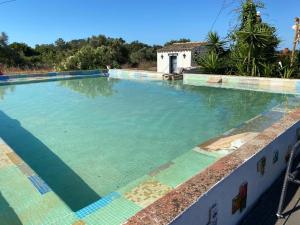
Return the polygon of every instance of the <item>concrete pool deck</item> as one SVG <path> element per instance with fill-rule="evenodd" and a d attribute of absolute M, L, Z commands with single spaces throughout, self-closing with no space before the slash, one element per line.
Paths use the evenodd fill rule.
<path fill-rule="evenodd" d="M 254 156 L 258 155 L 268 145 L 300 120 L 299 102 L 288 102 L 290 103 L 276 106 L 271 111 L 263 113 L 218 137 L 200 144 L 185 154 L 154 170 L 145 176 L 114 192 L 101 198 L 96 202 L 76 212 L 71 211 L 68 207 L 34 171 L 2 140 L 0 144 L 0 183 L 5 185 L 1 187 L 0 200 L 0 219 L 13 224 L 66 224 L 82 225 L 86 224 L 95 225 L 123 224 L 121 223 L 136 224 L 185 224 L 185 213 L 189 214 L 189 208 L 208 195 L 209 191 L 215 188 Z M 209 219 L 203 216 L 203 222 L 194 218 L 194 223 L 208 224 Z M 201 164 L 200 155 L 210 159 L 208 164 Z M 278 155 L 280 162 L 284 161 L 285 149 Z M 208 208 L 212 205 L 207 205 L 201 212 L 208 214 Z M 134 73 L 133 79 L 138 78 L 139 71 Z M 248 180 L 250 193 L 253 185 Z M 148 79 L 146 75 L 139 78 Z M 233 189 L 237 189 L 237 185 L 233 185 Z M 128 79 L 132 78 L 129 72 Z M 153 79 L 159 78 L 154 75 Z M 228 193 L 229 197 L 233 193 Z M 247 210 L 251 205 L 247 205 Z"/>

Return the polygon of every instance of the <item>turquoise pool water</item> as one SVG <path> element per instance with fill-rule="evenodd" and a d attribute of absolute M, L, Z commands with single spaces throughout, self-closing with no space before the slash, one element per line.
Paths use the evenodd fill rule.
<path fill-rule="evenodd" d="M 77 210 L 122 187 L 185 153 L 202 142 L 219 135 L 232 128 L 279 104 L 295 97 L 286 95 L 257 92 L 215 88 L 186 86 L 180 82 L 170 83 L 162 81 L 134 81 L 100 78 L 87 78 L 85 79 L 19 85 L 13 86 L 0 86 L 0 135 L 21 157 L 67 204 L 72 210 Z"/>

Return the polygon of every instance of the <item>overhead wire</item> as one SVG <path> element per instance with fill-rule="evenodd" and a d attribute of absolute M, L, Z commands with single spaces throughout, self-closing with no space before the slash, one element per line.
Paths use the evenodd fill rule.
<path fill-rule="evenodd" d="M 225 8 L 226 4 L 226 0 L 223 0 L 221 7 L 213 22 L 210 30 L 212 31 L 215 25 L 221 14 Z"/>

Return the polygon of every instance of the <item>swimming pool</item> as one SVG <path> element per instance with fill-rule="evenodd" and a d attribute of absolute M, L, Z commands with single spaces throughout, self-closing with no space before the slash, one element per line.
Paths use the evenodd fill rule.
<path fill-rule="evenodd" d="M 123 80 L 110 78 L 97 77 L 84 79 L 16 85 L 0 86 L 0 136 L 15 152 L 47 185 L 65 204 L 71 211 L 76 212 L 79 218 L 85 217 L 81 210 L 113 193 L 134 203 L 137 211 L 179 185 L 218 159 L 221 155 L 210 153 L 191 151 L 194 147 L 203 142 L 213 138 L 279 105 L 294 101 L 296 97 L 292 95 L 275 94 L 269 93 L 208 87 L 196 87 L 185 85 L 179 82 Z M 142 184 L 158 187 L 160 194 L 151 198 L 140 199 L 138 186 Z"/>

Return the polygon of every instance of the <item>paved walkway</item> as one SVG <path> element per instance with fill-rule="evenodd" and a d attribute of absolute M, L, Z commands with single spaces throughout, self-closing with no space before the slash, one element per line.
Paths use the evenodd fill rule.
<path fill-rule="evenodd" d="M 283 175 L 267 192 L 261 199 L 259 202 L 249 215 L 242 221 L 240 225 L 300 225 L 300 186 L 298 189 L 297 185 L 290 184 L 288 190 L 289 196 L 287 196 L 286 204 L 286 208 L 284 212 L 285 218 L 283 219 L 277 219 L 276 214 L 282 187 L 283 181 Z"/>

